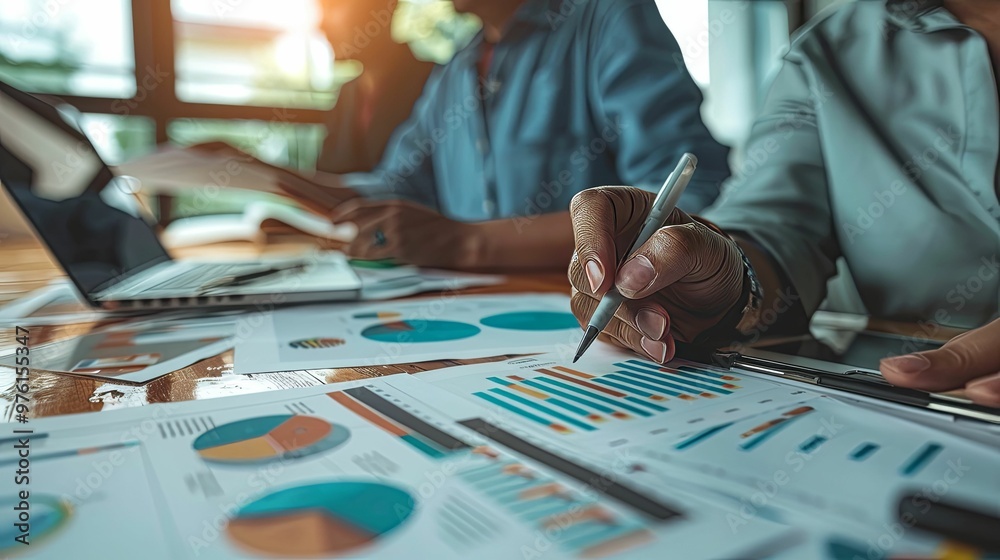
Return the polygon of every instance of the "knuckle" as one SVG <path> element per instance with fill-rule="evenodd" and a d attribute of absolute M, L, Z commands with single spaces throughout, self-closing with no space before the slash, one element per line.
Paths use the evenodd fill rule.
<path fill-rule="evenodd" d="M 636 344 L 638 343 L 638 339 L 635 335 L 634 329 L 627 323 L 615 317 L 612 321 L 611 335 L 629 345 Z"/>
<path fill-rule="evenodd" d="M 683 251 L 689 253 L 696 251 L 703 243 L 704 238 L 704 234 L 698 230 L 695 224 L 685 223 L 659 229 L 657 234 L 662 234 L 663 238 L 662 241 L 666 244 L 674 243 Z"/>
<path fill-rule="evenodd" d="M 970 370 L 976 360 L 977 354 L 975 345 L 971 344 L 965 344 L 963 340 L 962 342 L 958 343 L 947 344 L 938 350 L 945 359 L 950 368 L 960 372 Z"/>

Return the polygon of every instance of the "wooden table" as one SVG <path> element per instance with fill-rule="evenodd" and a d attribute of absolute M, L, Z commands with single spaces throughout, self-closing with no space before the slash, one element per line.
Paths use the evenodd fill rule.
<path fill-rule="evenodd" d="M 499 356 L 476 360 L 447 360 L 409 364 L 330 369 L 250 375 L 233 374 L 233 351 L 230 350 L 145 384 L 112 381 L 33 369 L 30 374 L 31 418 L 86 412 L 93 412 L 123 407 L 209 398 L 383 376 L 400 373 L 414 373 L 456 365 L 502 360 L 511 356 Z M 33 241 L 6 242 L 0 249 L 0 306 L 61 277 L 61 271 L 47 256 L 43 248 Z M 510 276 L 503 285 L 460 290 L 461 294 L 512 293 L 521 292 L 569 293 L 569 286 L 564 273 L 554 273 Z M 85 334 L 98 327 L 109 324 L 113 320 L 47 327 L 30 327 L 30 342 L 32 347 Z M 0 366 L 0 421 L 11 422 L 15 390 L 14 370 Z M 15 344 L 15 325 L 0 325 L 0 355 L 8 353 Z M 228 257 L 235 251 L 248 257 L 257 253 L 245 245 L 235 247 L 216 246 L 207 251 L 225 251 Z M 187 251 L 183 256 L 205 256 L 207 250 Z M 281 247 L 281 252 L 303 247 L 300 243 Z"/>
<path fill-rule="evenodd" d="M 376 377 L 400 373 L 415 373 L 459 364 L 501 360 L 509 356 L 500 356 L 478 360 L 438 361 L 409 364 L 243 375 L 233 374 L 233 351 L 230 350 L 145 384 L 118 382 L 59 373 L 32 370 L 30 380 L 31 418 L 83 412 L 93 412 L 131 406 L 219 397 L 286 388 Z M 34 241 L 13 242 L 9 240 L 0 246 L 0 306 L 61 276 L 61 271 L 50 260 L 43 249 Z M 503 285 L 462 290 L 463 294 L 542 292 L 568 293 L 569 288 L 564 272 L 557 273 L 511 276 Z M 32 347 L 85 334 L 106 323 L 93 322 L 49 327 L 31 327 L 30 340 Z M 0 367 L 0 406 L 3 414 L 0 421 L 11 422 L 15 390 L 13 369 Z M 902 335 L 928 337 L 926 329 L 914 325 L 871 320 L 868 328 Z M 230 256 L 235 251 L 247 257 L 260 253 L 244 245 L 237 248 L 216 246 L 196 251 L 196 257 L 221 251 Z M 0 325 L 0 356 L 14 346 L 14 325 Z M 932 334 L 934 338 L 946 339 L 960 332 L 942 327 Z M 302 247 L 300 243 L 279 248 L 283 251 Z"/>

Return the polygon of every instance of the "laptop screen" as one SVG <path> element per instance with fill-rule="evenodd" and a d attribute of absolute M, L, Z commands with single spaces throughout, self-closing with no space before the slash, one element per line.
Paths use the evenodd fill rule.
<path fill-rule="evenodd" d="M 56 107 L 0 82 L 0 182 L 31 223 L 50 251 L 82 293 L 86 295 L 111 286 L 155 264 L 169 260 L 153 229 L 139 214 L 136 202 L 123 183 L 124 179 L 117 178 L 101 160 L 87 138 L 68 121 Z"/>

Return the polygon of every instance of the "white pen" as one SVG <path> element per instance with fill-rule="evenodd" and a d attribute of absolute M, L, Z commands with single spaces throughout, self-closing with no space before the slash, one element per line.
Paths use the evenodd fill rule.
<path fill-rule="evenodd" d="M 619 268 L 631 255 L 633 250 L 638 249 L 659 229 L 664 225 L 691 179 L 697 164 L 697 159 L 693 154 L 685 153 L 674 170 L 663 184 L 654 201 L 641 231 L 626 251 L 618 266 Z M 608 292 L 604 295 L 590 319 L 585 333 L 573 360 L 574 364 L 582 356 L 611 321 L 624 299 L 613 284 Z"/>

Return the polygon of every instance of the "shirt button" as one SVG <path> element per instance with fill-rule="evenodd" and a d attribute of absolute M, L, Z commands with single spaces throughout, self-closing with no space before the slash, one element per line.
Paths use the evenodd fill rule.
<path fill-rule="evenodd" d="M 485 199 L 482 204 L 482 208 L 484 213 L 489 217 L 493 217 L 495 210 L 495 202 L 489 199 Z"/>
<path fill-rule="evenodd" d="M 481 138 L 476 141 L 476 147 L 477 151 L 481 154 L 486 154 L 488 144 L 484 138 Z"/>

